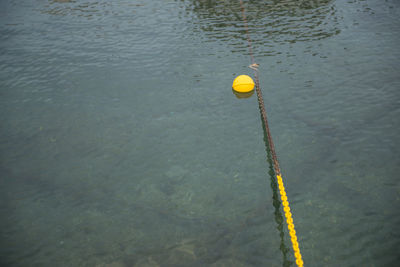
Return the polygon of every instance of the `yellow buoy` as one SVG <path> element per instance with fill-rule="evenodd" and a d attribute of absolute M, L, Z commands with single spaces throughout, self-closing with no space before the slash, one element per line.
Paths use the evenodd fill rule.
<path fill-rule="evenodd" d="M 245 93 L 249 92 L 253 90 L 255 84 L 253 80 L 250 76 L 246 75 L 239 75 L 238 78 L 237 76 L 233 82 L 232 88 L 237 92 L 241 93 Z"/>

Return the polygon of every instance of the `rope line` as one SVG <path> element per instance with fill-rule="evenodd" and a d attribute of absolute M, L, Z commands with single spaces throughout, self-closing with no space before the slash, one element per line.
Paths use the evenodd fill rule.
<path fill-rule="evenodd" d="M 251 39 L 249 33 L 247 18 L 245 12 L 244 4 L 242 0 L 240 0 L 240 4 L 248 43 L 249 52 L 251 59 L 251 65 L 248 67 L 254 70 L 255 84 L 259 107 L 262 119 L 266 130 L 268 143 L 270 148 L 274 170 L 276 175 L 278 185 L 284 212 L 294 253 L 294 258 L 295 256 L 297 266 L 302 267 L 305 265 L 302 259 L 294 225 L 293 219 L 291 214 L 288 200 L 283 182 L 282 176 L 273 141 L 271 135 L 267 119 L 267 112 L 266 112 L 259 81 L 258 69 L 259 65 L 255 62 L 253 52 Z"/>

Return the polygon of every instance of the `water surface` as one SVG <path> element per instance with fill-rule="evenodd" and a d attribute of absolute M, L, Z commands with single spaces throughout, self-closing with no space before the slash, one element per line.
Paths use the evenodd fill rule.
<path fill-rule="evenodd" d="M 0 264 L 6 266 L 294 266 L 291 247 L 267 157 L 256 96 L 238 100 L 230 89 L 236 75 L 253 73 L 247 67 L 250 61 L 239 1 L 85 1 L 5 0 L 0 5 L 0 195 L 1 223 Z M 256 60 L 260 65 L 260 80 L 272 133 L 293 215 L 305 266 L 397 266 L 400 262 L 399 172 L 400 62 L 400 7 L 397 1 L 367 1 L 323 0 L 319 1 L 244 1 Z"/>

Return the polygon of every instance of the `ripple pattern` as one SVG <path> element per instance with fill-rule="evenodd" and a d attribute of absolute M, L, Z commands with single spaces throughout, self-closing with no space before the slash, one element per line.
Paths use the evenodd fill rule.
<path fill-rule="evenodd" d="M 278 46 L 300 42 L 310 41 L 324 39 L 340 33 L 339 22 L 339 17 L 334 2 L 331 0 L 292 1 L 288 0 L 281 0 L 279 1 L 248 1 L 245 3 L 246 13 L 249 25 L 249 29 L 255 50 L 256 55 L 274 55 L 279 54 Z M 187 7 L 188 13 L 194 16 L 193 22 L 196 26 L 197 31 L 204 31 L 206 38 L 212 41 L 219 41 L 229 43 L 233 52 L 246 52 L 247 48 L 246 37 L 240 7 L 237 1 L 188 1 Z"/>

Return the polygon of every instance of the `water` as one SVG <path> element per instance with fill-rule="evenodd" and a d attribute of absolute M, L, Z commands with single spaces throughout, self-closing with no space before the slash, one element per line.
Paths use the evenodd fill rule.
<path fill-rule="evenodd" d="M 231 83 L 238 74 L 252 74 L 247 67 L 250 60 L 238 1 L 67 1 L 20 1 L 4 0 L 0 5 L 0 119 L 1 226 L 0 266 L 294 266 L 290 243 L 268 164 L 256 97 L 238 100 L 231 92 Z M 306 266 L 395 266 L 400 264 L 399 168 L 400 66 L 400 7 L 397 0 L 326 1 L 245 1 L 256 61 L 260 64 L 260 80 L 270 124 L 303 256 Z"/>

